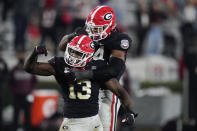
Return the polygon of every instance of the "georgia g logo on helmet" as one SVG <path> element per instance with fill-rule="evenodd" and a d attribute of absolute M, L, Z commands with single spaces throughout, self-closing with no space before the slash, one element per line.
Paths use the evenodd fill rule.
<path fill-rule="evenodd" d="M 87 19 L 86 20 L 86 27 L 89 37 L 91 37 L 94 41 L 98 41 L 106 38 L 116 26 L 116 18 L 115 13 L 111 7 L 107 6 L 98 6 L 92 10 L 89 14 Z"/>
<path fill-rule="evenodd" d="M 95 45 L 92 41 L 90 44 L 90 48 L 94 50 L 95 49 Z"/>
<path fill-rule="evenodd" d="M 112 18 L 112 14 L 110 13 L 108 13 L 104 15 L 104 19 L 107 20 L 111 20 Z"/>

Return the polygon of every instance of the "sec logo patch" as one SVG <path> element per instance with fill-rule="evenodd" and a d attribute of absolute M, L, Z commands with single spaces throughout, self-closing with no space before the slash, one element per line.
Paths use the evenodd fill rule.
<path fill-rule="evenodd" d="M 120 45 L 122 49 L 128 49 L 129 47 L 129 41 L 127 40 L 121 40 L 121 45 Z"/>

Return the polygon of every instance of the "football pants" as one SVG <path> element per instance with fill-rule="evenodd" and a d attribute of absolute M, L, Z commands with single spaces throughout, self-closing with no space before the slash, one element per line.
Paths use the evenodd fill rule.
<path fill-rule="evenodd" d="M 103 131 L 115 131 L 116 129 L 117 116 L 120 105 L 120 102 L 117 96 L 109 90 L 100 90 L 99 97 L 99 114 L 103 127 Z"/>
<path fill-rule="evenodd" d="M 60 127 L 59 131 L 103 131 L 103 127 L 99 117 L 100 116 L 96 115 L 95 116 L 83 118 L 64 118 Z"/>

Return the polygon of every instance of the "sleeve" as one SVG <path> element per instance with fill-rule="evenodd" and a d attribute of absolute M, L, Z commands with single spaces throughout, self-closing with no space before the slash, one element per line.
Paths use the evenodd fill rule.
<path fill-rule="evenodd" d="M 106 45 L 109 50 L 120 50 L 125 51 L 129 50 L 130 46 L 131 48 L 132 41 L 130 37 L 126 34 L 122 34 L 124 33 L 120 34 L 119 33 L 119 37 L 118 35 L 117 38 L 110 42 L 110 43 Z"/>
<path fill-rule="evenodd" d="M 54 57 L 49 60 L 48 61 L 49 64 L 54 68 L 56 72 L 56 76 L 58 75 L 62 75 L 60 74 L 64 73 L 65 66 L 63 65 L 65 65 L 64 58 L 62 57 Z"/>
<path fill-rule="evenodd" d="M 56 57 L 52 57 L 49 61 L 48 59 L 48 63 L 55 69 L 56 75 L 59 73 L 58 66 L 58 58 Z"/>

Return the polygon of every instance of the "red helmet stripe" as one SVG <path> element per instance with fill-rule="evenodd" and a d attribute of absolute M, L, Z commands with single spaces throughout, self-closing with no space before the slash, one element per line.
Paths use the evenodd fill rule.
<path fill-rule="evenodd" d="M 95 15 L 101 8 L 105 7 L 106 6 L 101 6 L 99 7 L 92 13 L 91 18 L 91 23 Z"/>

